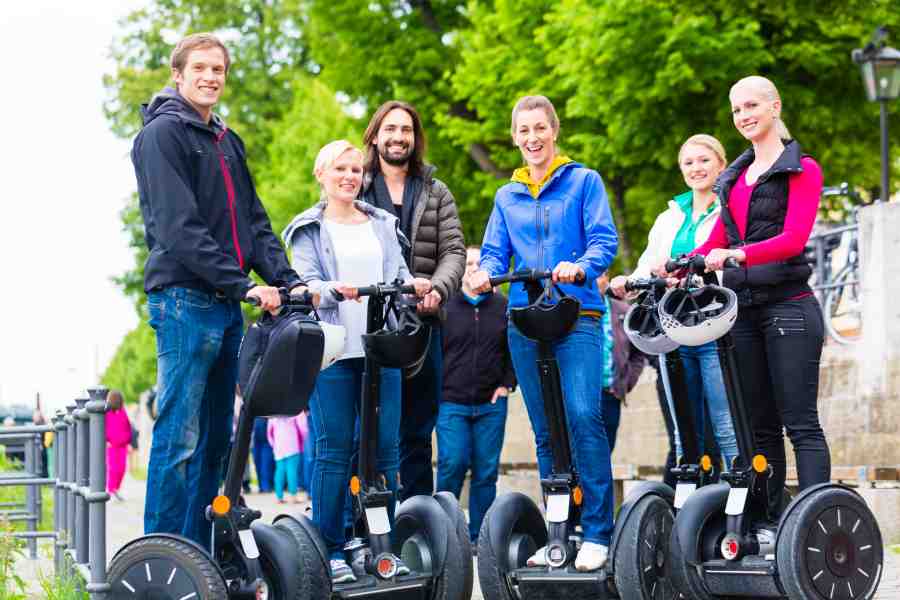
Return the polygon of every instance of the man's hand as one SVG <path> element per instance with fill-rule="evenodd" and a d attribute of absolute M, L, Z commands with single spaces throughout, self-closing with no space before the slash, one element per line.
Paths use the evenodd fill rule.
<path fill-rule="evenodd" d="M 420 278 L 418 277 L 413 279 L 409 282 L 415 289 L 415 295 L 420 298 L 423 298 L 432 291 L 432 285 L 430 280 L 425 278 Z"/>
<path fill-rule="evenodd" d="M 506 386 L 501 386 L 496 388 L 492 396 L 491 400 L 491 404 L 495 404 L 500 397 L 508 397 L 509 391 Z"/>
<path fill-rule="evenodd" d="M 574 283 L 583 280 L 585 277 L 585 273 L 582 267 L 579 266 L 574 263 L 564 261 L 557 264 L 553 271 L 552 276 L 553 281 L 557 283 Z"/>
<path fill-rule="evenodd" d="M 274 316 L 277 314 L 281 306 L 281 297 L 278 288 L 270 286 L 255 286 L 246 293 L 246 297 L 253 297 L 258 299 L 260 308 L 267 311 Z"/>
<path fill-rule="evenodd" d="M 491 291 L 492 287 L 490 283 L 490 276 L 485 270 L 479 270 L 472 272 L 469 278 L 469 285 L 473 292 L 481 294 Z"/>
<path fill-rule="evenodd" d="M 302 284 L 296 286 L 290 290 L 290 295 L 295 296 L 299 296 L 309 291 L 308 287 Z M 312 295 L 312 302 L 314 307 L 318 307 L 320 300 L 320 294 L 315 291 Z"/>
<path fill-rule="evenodd" d="M 423 296 L 421 301 L 417 305 L 418 312 L 423 313 L 436 313 L 440 306 L 442 299 L 440 295 L 436 290 L 433 289 Z"/>

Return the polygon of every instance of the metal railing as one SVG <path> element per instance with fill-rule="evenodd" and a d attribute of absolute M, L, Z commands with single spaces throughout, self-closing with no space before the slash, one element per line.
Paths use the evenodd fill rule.
<path fill-rule="evenodd" d="M 56 432 L 52 456 L 55 478 L 37 477 L 27 449 L 25 471 L 0 475 L 0 485 L 26 486 L 26 513 L 29 530 L 11 534 L 29 540 L 31 558 L 37 558 L 36 538 L 50 538 L 54 540 L 54 565 L 56 574 L 74 578 L 79 588 L 89 593 L 91 600 L 106 600 L 110 587 L 107 580 L 106 535 L 106 503 L 110 497 L 106 490 L 106 444 L 105 421 L 107 388 L 88 388 L 88 398 L 80 397 L 55 415 L 50 425 L 0 428 L 0 443 L 6 440 L 26 439 L 26 447 L 48 431 Z M 40 489 L 41 485 L 54 485 L 53 531 L 38 531 L 40 516 Z"/>

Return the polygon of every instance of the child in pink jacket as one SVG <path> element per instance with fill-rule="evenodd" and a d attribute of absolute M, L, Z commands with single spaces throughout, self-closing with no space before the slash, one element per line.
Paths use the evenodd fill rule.
<path fill-rule="evenodd" d="M 124 407 L 123 396 L 118 390 L 111 390 L 108 394 L 108 410 L 105 416 L 107 445 L 106 449 L 107 463 L 107 491 L 118 501 L 124 500 L 119 491 L 126 469 L 128 451 L 132 438 L 132 427 L 127 413 Z"/>
<path fill-rule="evenodd" d="M 276 462 L 274 481 L 275 492 L 278 503 L 284 503 L 283 495 L 286 478 L 288 491 L 295 503 L 301 502 L 298 492 L 298 488 L 300 453 L 303 446 L 303 435 L 296 417 L 273 417 L 268 419 L 267 436 L 273 451 Z"/>

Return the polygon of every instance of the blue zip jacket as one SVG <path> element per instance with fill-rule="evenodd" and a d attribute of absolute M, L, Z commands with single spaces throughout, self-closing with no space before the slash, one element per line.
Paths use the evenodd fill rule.
<path fill-rule="evenodd" d="M 510 182 L 498 190 L 481 249 L 481 268 L 493 277 L 508 273 L 512 259 L 516 269 L 534 269 L 551 270 L 562 261 L 574 262 L 584 270 L 587 280 L 584 286 L 561 284 L 562 291 L 579 299 L 583 310 L 605 311 L 605 305 L 596 286 L 595 279 L 609 268 L 617 252 L 618 238 L 602 179 L 597 172 L 574 162 L 559 166 L 534 199 L 524 183 Z M 511 284 L 509 307 L 519 307 L 528 305 L 527 294 L 522 283 Z"/>

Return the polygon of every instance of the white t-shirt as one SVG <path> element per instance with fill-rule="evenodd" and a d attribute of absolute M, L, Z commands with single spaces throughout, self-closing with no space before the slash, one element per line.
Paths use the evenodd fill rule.
<path fill-rule="evenodd" d="M 338 280 L 348 285 L 355 286 L 371 285 L 380 281 L 383 276 L 383 251 L 370 220 L 360 224 L 341 224 L 325 218 L 324 222 L 333 245 L 338 272 Z M 363 357 L 364 353 L 361 337 L 366 331 L 366 324 L 368 296 L 359 302 L 348 300 L 339 303 L 339 318 L 347 333 L 345 348 L 339 359 Z"/>

